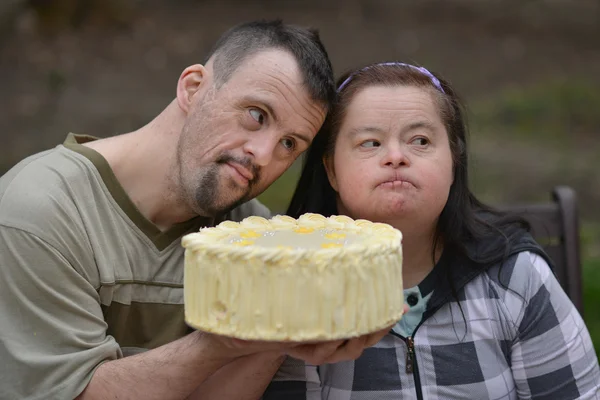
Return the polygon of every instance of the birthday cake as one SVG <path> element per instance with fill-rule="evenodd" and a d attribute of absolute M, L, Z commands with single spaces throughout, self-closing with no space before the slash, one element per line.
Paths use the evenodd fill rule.
<path fill-rule="evenodd" d="M 317 214 L 305 214 L 297 219 L 285 216 L 277 216 L 268 220 L 261 217 L 249 217 L 238 223 L 229 221 L 183 236 L 182 243 L 185 249 L 184 290 L 185 318 L 188 325 L 200 330 L 226 336 L 249 340 L 290 341 L 307 341 L 345 339 L 370 333 L 392 325 L 401 318 L 403 306 L 401 232 L 386 224 L 357 220 L 342 216 L 325 217 Z"/>

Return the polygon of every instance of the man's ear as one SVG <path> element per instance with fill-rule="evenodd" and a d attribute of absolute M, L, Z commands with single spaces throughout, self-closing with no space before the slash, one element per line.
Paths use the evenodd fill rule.
<path fill-rule="evenodd" d="M 338 188 L 337 181 L 335 174 L 335 171 L 333 165 L 333 157 L 331 156 L 323 156 L 323 159 L 322 159 L 330 184 L 335 191 L 338 192 Z"/>
<path fill-rule="evenodd" d="M 182 73 L 179 79 L 177 87 L 177 101 L 180 108 L 187 114 L 190 110 L 194 95 L 202 88 L 203 88 L 209 83 L 209 72 L 202 64 L 195 64 L 186 68 Z"/>

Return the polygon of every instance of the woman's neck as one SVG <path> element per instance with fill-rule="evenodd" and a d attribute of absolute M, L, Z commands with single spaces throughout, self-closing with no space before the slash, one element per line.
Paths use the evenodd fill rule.
<path fill-rule="evenodd" d="M 430 234 L 418 235 L 404 234 L 402 247 L 403 255 L 403 279 L 405 288 L 413 287 L 419 284 L 433 269 L 440 257 L 442 252 L 442 245 L 438 243 L 435 253 L 433 248 L 434 238 L 433 234 L 429 233 Z"/>
<path fill-rule="evenodd" d="M 336 203 L 338 213 L 341 215 L 346 215 L 355 219 L 360 218 L 386 223 L 401 231 L 403 236 L 402 244 L 403 262 L 403 278 L 404 288 L 409 288 L 418 285 L 433 269 L 442 254 L 443 246 L 443 242 L 437 242 L 434 254 L 434 245 L 437 223 L 437 219 L 425 224 L 419 224 L 417 221 L 402 219 L 393 220 L 384 218 L 376 220 L 372 219 L 365 215 L 357 217 L 348 211 L 338 196 Z M 430 225 L 423 230 L 422 225 Z M 415 226 L 419 228 L 414 229 Z"/>

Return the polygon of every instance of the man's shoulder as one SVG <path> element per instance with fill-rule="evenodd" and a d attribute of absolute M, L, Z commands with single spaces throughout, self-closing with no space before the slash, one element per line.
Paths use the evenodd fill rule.
<path fill-rule="evenodd" d="M 21 161 L 0 178 L 0 224 L 26 230 L 32 226 L 41 227 L 53 223 L 55 219 L 68 210 L 75 211 L 77 207 L 74 203 L 74 196 L 78 182 L 88 180 L 85 162 L 74 153 L 61 146 L 33 155 Z"/>
<path fill-rule="evenodd" d="M 268 219 L 272 217 L 271 211 L 263 204 L 257 199 L 254 199 L 242 204 L 231 211 L 225 216 L 224 220 L 240 221 L 247 217 L 252 216 L 259 216 Z"/>

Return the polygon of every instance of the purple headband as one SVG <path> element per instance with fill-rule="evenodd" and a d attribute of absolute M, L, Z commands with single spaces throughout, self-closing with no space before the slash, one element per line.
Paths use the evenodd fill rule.
<path fill-rule="evenodd" d="M 397 62 L 385 62 L 382 63 L 371 65 L 363 68 L 349 75 L 347 79 L 341 84 L 337 90 L 338 93 L 348 84 L 357 73 L 364 71 L 376 66 L 405 66 L 411 68 L 420 72 L 429 78 L 434 86 L 440 91 L 445 94 L 445 93 L 438 78 L 436 78 L 433 74 L 423 67 L 419 67 L 409 64 Z"/>

